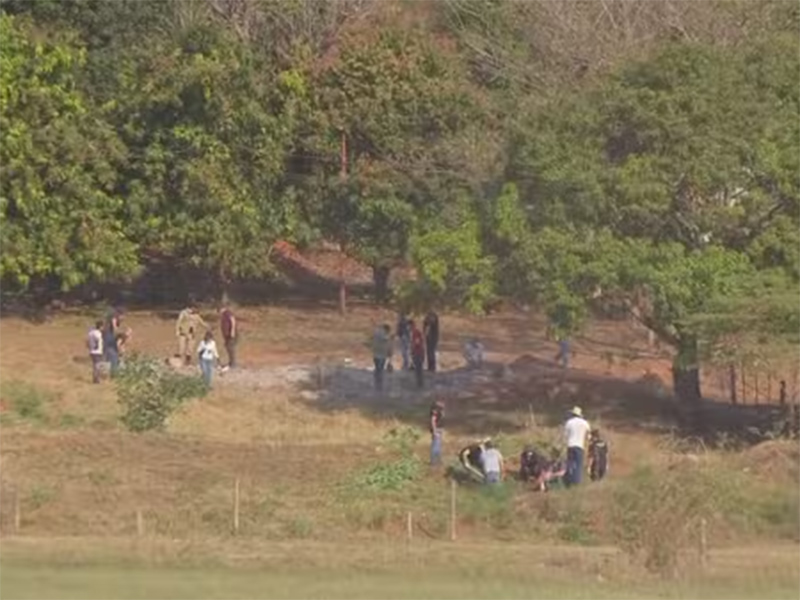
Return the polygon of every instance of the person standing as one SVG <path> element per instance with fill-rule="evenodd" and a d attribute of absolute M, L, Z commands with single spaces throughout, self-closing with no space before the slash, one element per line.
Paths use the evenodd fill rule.
<path fill-rule="evenodd" d="M 208 331 L 208 327 L 198 313 L 196 307 L 190 306 L 180 311 L 176 324 L 176 336 L 178 340 L 178 357 L 183 358 L 186 365 L 192 364 L 191 350 L 195 338 L 195 334 L 199 332 L 200 327 Z"/>
<path fill-rule="evenodd" d="M 119 354 L 118 341 L 121 330 L 121 311 L 117 308 L 109 312 L 103 325 L 102 340 L 104 358 L 110 365 L 110 376 L 115 377 L 119 368 Z"/>
<path fill-rule="evenodd" d="M 429 424 L 431 436 L 430 461 L 430 466 L 436 466 L 441 464 L 442 443 L 444 422 L 444 401 L 438 400 L 432 404 L 430 411 L 430 419 Z"/>
<path fill-rule="evenodd" d="M 213 372 L 216 362 L 219 358 L 216 344 L 213 338 L 213 332 L 207 331 L 203 339 L 200 343 L 197 350 L 198 355 L 203 378 L 207 386 L 211 387 Z"/>
<path fill-rule="evenodd" d="M 402 359 L 402 370 L 405 371 L 411 369 L 410 352 L 410 336 L 411 332 L 408 315 L 403 310 L 399 314 L 396 331 L 396 335 L 400 342 L 401 355 Z"/>
<path fill-rule="evenodd" d="M 100 364 L 103 360 L 104 353 L 103 348 L 103 320 L 98 320 L 89 332 L 87 340 L 87 345 L 92 365 L 92 379 L 94 384 L 100 383 Z"/>
<path fill-rule="evenodd" d="M 588 451 L 589 466 L 588 470 L 591 481 L 598 481 L 604 478 L 608 469 L 609 455 L 609 450 L 607 442 L 603 439 L 598 429 L 591 430 Z"/>
<path fill-rule="evenodd" d="M 234 368 L 236 365 L 236 350 L 238 339 L 238 325 L 237 320 L 229 306 L 225 305 L 220 309 L 220 327 L 226 352 L 228 356 L 228 368 Z"/>
<path fill-rule="evenodd" d="M 568 485 L 577 485 L 581 483 L 584 460 L 584 455 L 588 436 L 591 430 L 589 423 L 583 418 L 581 408 L 577 406 L 572 409 L 564 427 L 564 436 L 567 447 L 567 470 L 564 482 Z"/>
<path fill-rule="evenodd" d="M 569 364 L 571 352 L 570 341 L 564 334 L 558 338 L 558 344 L 559 350 L 556 356 L 556 362 L 560 364 L 565 369 L 569 368 Z"/>
<path fill-rule="evenodd" d="M 391 327 L 387 324 L 377 327 L 373 334 L 372 347 L 374 366 L 374 374 L 375 388 L 380 392 L 383 388 L 384 374 L 387 362 L 391 357 L 392 352 Z"/>
<path fill-rule="evenodd" d="M 436 360 L 436 355 L 439 339 L 439 319 L 437 313 L 431 309 L 424 318 L 423 326 L 425 338 L 427 359 L 427 365 L 428 371 L 435 372 L 437 367 Z"/>
<path fill-rule="evenodd" d="M 418 388 L 422 388 L 424 384 L 424 379 L 423 372 L 425 357 L 425 345 L 423 335 L 413 320 L 410 320 L 411 336 L 411 356 Z"/>
<path fill-rule="evenodd" d="M 504 469 L 503 457 L 492 441 L 486 441 L 485 448 L 481 455 L 481 462 L 485 483 L 491 485 L 500 483 L 503 477 Z"/>

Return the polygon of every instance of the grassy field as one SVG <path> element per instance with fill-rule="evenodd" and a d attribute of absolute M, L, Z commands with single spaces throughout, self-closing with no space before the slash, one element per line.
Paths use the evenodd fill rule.
<path fill-rule="evenodd" d="M 3 598 L 134 598 L 465 598 L 797 598 L 796 548 L 781 546 L 754 548 L 748 553 L 727 550 L 715 552 L 703 573 L 690 570 L 674 581 L 644 575 L 620 564 L 612 548 L 545 547 L 528 545 L 423 543 L 410 546 L 381 544 L 363 545 L 330 545 L 311 542 L 233 544 L 223 539 L 212 548 L 169 547 L 172 542 L 151 540 L 132 545 L 94 539 L 88 552 L 86 542 L 29 541 L 8 542 L 1 570 Z"/>
<path fill-rule="evenodd" d="M 670 407 L 641 376 L 668 378 L 669 357 L 648 346 L 643 332 L 617 323 L 597 322 L 577 341 L 574 367 L 565 373 L 551 369 L 556 346 L 545 338 L 543 321 L 535 314 L 505 313 L 480 319 L 445 314 L 441 361 L 446 371 L 460 366 L 459 345 L 470 334 L 484 339 L 492 365 L 486 376 L 459 387 L 416 392 L 404 373 L 394 373 L 392 393 L 378 396 L 370 391 L 366 339 L 374 324 L 393 319 L 390 313 L 360 306 L 343 319 L 334 310 L 269 307 L 242 310 L 242 365 L 249 378 L 220 378 L 209 396 L 183 405 L 161 432 L 131 434 L 121 426 L 114 388 L 109 382 L 93 386 L 83 346 L 91 314 L 66 312 L 40 324 L 9 317 L 0 320 L 0 427 L 0 530 L 2 534 L 2 594 L 4 598 L 273 597 L 708 597 L 797 598 L 800 515 L 800 450 L 795 442 L 772 442 L 747 449 L 723 448 L 711 451 L 671 433 Z M 458 488 L 458 542 L 449 542 L 450 488 L 444 470 L 417 465 L 408 480 L 395 481 L 403 458 L 386 436 L 393 429 L 413 428 L 421 434 L 412 453 L 424 461 L 426 411 L 433 396 L 447 399 L 446 462 L 477 435 L 493 435 L 512 465 L 524 443 L 556 440 L 564 410 L 578 403 L 604 431 L 613 451 L 610 479 L 578 489 L 541 496 L 512 481 L 496 494 L 465 485 Z M 351 359 L 350 373 L 366 383 L 359 389 L 275 382 L 283 366 Z M 134 331 L 130 349 L 165 358 L 174 348 L 172 313 L 134 312 L 124 318 Z M 697 568 L 697 515 L 707 515 L 711 560 L 702 571 Z M 662 561 L 664 552 L 679 561 L 667 580 L 643 568 L 649 554 Z M 234 481 L 240 482 L 240 529 L 232 536 Z M 413 516 L 413 543 L 406 542 L 408 513 Z M 498 369 L 502 364 L 513 366 L 512 379 Z"/>

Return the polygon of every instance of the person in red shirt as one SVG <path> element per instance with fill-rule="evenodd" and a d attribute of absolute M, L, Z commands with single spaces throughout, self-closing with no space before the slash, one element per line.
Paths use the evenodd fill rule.
<path fill-rule="evenodd" d="M 234 368 L 236 365 L 236 349 L 238 338 L 238 325 L 236 317 L 228 306 L 223 306 L 220 311 L 220 327 L 225 347 L 228 357 L 228 368 Z"/>
<path fill-rule="evenodd" d="M 413 368 L 415 372 L 418 388 L 423 388 L 423 368 L 425 357 L 425 344 L 423 334 L 417 326 L 415 321 L 411 320 L 409 324 L 411 331 L 411 352 Z"/>

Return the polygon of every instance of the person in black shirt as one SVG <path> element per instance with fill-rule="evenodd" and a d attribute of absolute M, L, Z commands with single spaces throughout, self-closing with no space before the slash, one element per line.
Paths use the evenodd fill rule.
<path fill-rule="evenodd" d="M 590 479 L 593 481 L 598 481 L 604 478 L 608 467 L 608 446 L 605 440 L 603 440 L 598 429 L 595 429 L 590 432 L 590 438 L 588 450 L 589 468 Z"/>
<path fill-rule="evenodd" d="M 444 422 L 444 401 L 438 400 L 432 404 L 430 411 L 430 420 L 429 425 L 431 436 L 430 461 L 431 466 L 439 465 L 441 461 L 442 442 Z"/>
<path fill-rule="evenodd" d="M 410 350 L 411 344 L 411 327 L 409 318 L 405 312 L 400 312 L 398 318 L 396 330 L 396 335 L 400 343 L 402 362 L 402 370 L 411 370 Z"/>
<path fill-rule="evenodd" d="M 436 371 L 436 352 L 439 340 L 439 318 L 435 311 L 430 310 L 425 317 L 423 323 L 423 328 L 426 345 L 427 365 L 428 371 Z"/>

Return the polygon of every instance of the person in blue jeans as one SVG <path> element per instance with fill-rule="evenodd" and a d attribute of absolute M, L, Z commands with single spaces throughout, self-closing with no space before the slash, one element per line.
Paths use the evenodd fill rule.
<path fill-rule="evenodd" d="M 211 387 L 213 373 L 216 362 L 220 359 L 215 342 L 211 331 L 207 331 L 203 339 L 200 343 L 197 350 L 203 378 L 207 386 Z"/>
<path fill-rule="evenodd" d="M 435 466 L 441 464 L 443 430 L 444 408 L 444 401 L 438 400 L 432 404 L 430 412 L 430 429 L 431 437 L 430 460 L 430 465 Z"/>
<path fill-rule="evenodd" d="M 481 460 L 485 483 L 491 485 L 499 484 L 502 480 L 504 472 L 504 463 L 502 455 L 491 440 L 486 442 L 485 449 L 481 455 Z"/>
<path fill-rule="evenodd" d="M 567 471 L 564 479 L 567 486 L 576 485 L 581 483 L 584 464 L 584 455 L 588 437 L 591 430 L 589 423 L 583 418 L 581 408 L 577 406 L 572 409 L 564 427 L 564 436 L 567 447 Z"/>
<path fill-rule="evenodd" d="M 110 376 L 115 378 L 119 369 L 119 354 L 118 339 L 120 334 L 121 310 L 115 309 L 107 315 L 104 324 L 102 333 L 103 341 L 103 352 L 105 360 L 110 363 Z"/>

